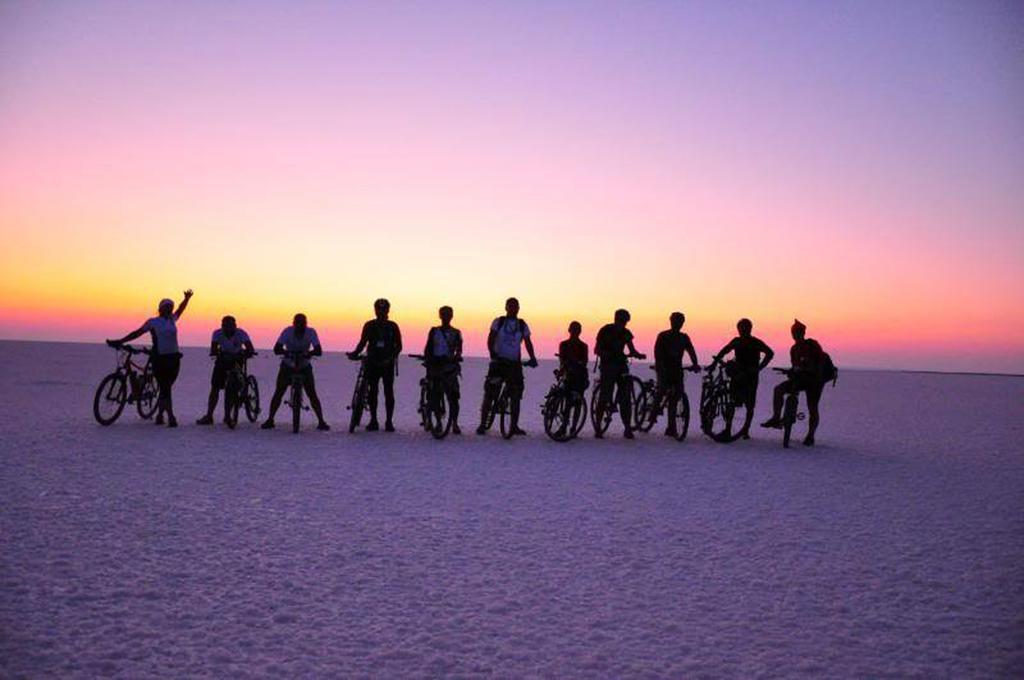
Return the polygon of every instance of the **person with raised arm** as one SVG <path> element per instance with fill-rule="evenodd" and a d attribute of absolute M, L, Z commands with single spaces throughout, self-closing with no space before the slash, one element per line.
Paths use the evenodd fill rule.
<path fill-rule="evenodd" d="M 753 417 L 756 401 L 760 372 L 773 360 L 774 351 L 760 339 L 752 335 L 753 324 L 748 318 L 738 320 L 736 326 L 738 334 L 714 356 L 713 365 L 720 362 L 726 354 L 732 352 L 734 357 L 733 369 L 730 376 L 730 385 L 734 403 L 746 409 L 744 424 L 737 436 L 749 440 L 749 430 Z M 731 422 L 726 425 L 731 429 Z"/>
<path fill-rule="evenodd" d="M 397 366 L 396 360 L 402 349 L 402 340 L 399 326 L 389 318 L 390 304 L 387 299 L 381 298 L 374 302 L 375 317 L 364 324 L 359 342 L 354 350 L 348 353 L 349 358 L 357 358 L 365 347 L 367 353 L 364 362 L 365 378 L 369 387 L 370 419 L 366 431 L 379 431 L 378 410 L 379 385 L 383 384 L 386 417 L 385 432 L 394 432 L 393 418 L 395 405 L 394 382 Z"/>
<path fill-rule="evenodd" d="M 220 391 L 224 389 L 227 381 L 228 372 L 256 353 L 249 335 L 245 330 L 238 327 L 235 317 L 228 315 L 223 317 L 220 328 L 214 330 L 211 337 L 210 356 L 215 358 L 211 379 L 211 384 L 206 413 L 196 421 L 200 425 L 213 425 L 213 414 L 218 402 Z M 228 401 L 226 397 L 224 421 L 228 422 Z"/>
<path fill-rule="evenodd" d="M 304 390 L 318 421 L 317 429 L 323 431 L 331 429 L 323 417 L 321 403 L 316 391 L 313 369 L 310 361 L 311 357 L 322 356 L 323 351 L 316 329 L 309 327 L 305 314 L 299 313 L 294 316 L 293 324 L 282 331 L 273 349 L 274 354 L 283 356 L 279 369 L 267 419 L 261 426 L 262 429 L 273 429 L 275 425 L 274 418 L 281 404 L 284 395 L 291 383 L 293 375 L 298 374 L 302 376 Z"/>
<path fill-rule="evenodd" d="M 441 324 L 429 329 L 423 353 L 428 379 L 440 378 L 444 384 L 450 405 L 452 420 L 452 433 L 457 435 L 462 433 L 458 421 L 460 409 L 460 391 L 459 378 L 461 374 L 460 363 L 462 359 L 463 343 L 461 331 L 452 325 L 453 315 L 452 306 L 441 306 L 438 313 Z"/>
<path fill-rule="evenodd" d="M 519 425 L 521 402 L 524 390 L 524 380 L 521 347 L 525 345 L 529 358 L 528 366 L 537 367 L 537 361 L 529 327 L 525 320 L 519 318 L 520 304 L 516 298 L 512 297 L 506 300 L 505 315 L 494 319 L 491 324 L 487 342 L 489 354 L 491 360 L 485 381 L 480 423 L 476 431 L 478 435 L 486 435 L 488 415 L 498 395 L 502 381 L 508 386 L 510 402 L 511 431 L 514 436 L 527 434 Z"/>
<path fill-rule="evenodd" d="M 159 390 L 155 423 L 163 426 L 165 419 L 168 427 L 177 427 L 177 420 L 173 412 L 172 389 L 180 370 L 181 351 L 178 344 L 176 323 L 186 309 L 193 294 L 192 289 L 184 290 L 183 299 L 175 310 L 173 300 L 166 298 L 158 303 L 158 315 L 149 319 L 136 330 L 117 340 L 106 340 L 109 346 L 116 347 L 149 333 L 152 341 L 151 358 L 151 365 Z"/>
<path fill-rule="evenodd" d="M 658 394 L 670 394 L 670 413 L 675 413 L 676 405 L 684 388 L 683 370 L 699 371 L 700 367 L 693 344 L 687 333 L 682 332 L 682 328 L 685 323 L 685 315 L 677 310 L 670 315 L 670 328 L 657 335 L 654 352 Z M 670 416 L 665 432 L 666 436 L 677 437 L 676 419 Z M 688 355 L 691 363 L 689 367 L 683 367 L 682 362 L 684 355 Z"/>
<path fill-rule="evenodd" d="M 603 412 L 613 400 L 613 391 L 617 392 L 620 414 L 624 427 L 624 438 L 633 439 L 631 412 L 632 406 L 628 381 L 629 375 L 628 358 L 645 359 L 646 355 L 638 352 L 633 344 L 634 336 L 627 326 L 631 318 L 628 310 L 620 309 L 615 312 L 613 323 L 606 324 L 599 330 L 595 343 L 595 353 L 600 361 L 600 375 L 601 385 L 598 408 L 599 412 Z M 602 438 L 603 434 L 597 433 L 596 438 Z"/>

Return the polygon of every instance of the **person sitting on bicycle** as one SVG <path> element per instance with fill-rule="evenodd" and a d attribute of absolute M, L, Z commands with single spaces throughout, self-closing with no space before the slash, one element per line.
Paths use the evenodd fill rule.
<path fill-rule="evenodd" d="M 525 431 L 519 427 L 520 406 L 524 388 L 524 380 L 521 357 L 521 345 L 525 344 L 529 357 L 529 366 L 535 367 L 537 362 L 529 328 L 526 322 L 518 317 L 520 305 L 516 298 L 509 298 L 505 304 L 506 315 L 494 319 L 490 327 L 487 344 L 491 360 L 485 380 L 483 401 L 481 409 L 481 421 L 476 433 L 482 435 L 486 433 L 488 416 L 499 393 L 499 389 L 502 382 L 507 385 L 510 402 L 511 431 L 513 435 L 526 435 Z"/>
<path fill-rule="evenodd" d="M 395 406 L 394 387 L 394 380 L 396 372 L 396 360 L 402 349 L 402 341 L 399 326 L 389 319 L 390 304 L 388 300 L 381 298 L 374 302 L 375 318 L 365 323 L 358 343 L 355 349 L 347 354 L 351 358 L 356 358 L 365 347 L 367 352 L 364 364 L 364 376 L 368 386 L 368 394 L 370 409 L 370 419 L 366 431 L 378 431 L 379 427 L 377 414 L 379 383 L 383 383 L 386 415 L 385 432 L 394 432 L 393 415 Z"/>
<path fill-rule="evenodd" d="M 752 335 L 753 324 L 749 319 L 743 318 L 737 322 L 738 336 L 734 338 L 716 354 L 712 365 L 719 363 L 726 354 L 733 352 L 734 360 L 730 383 L 731 392 L 735 404 L 746 409 L 744 424 L 738 435 L 744 439 L 749 439 L 749 430 L 754 414 L 760 372 L 771 362 L 774 356 L 773 350 L 758 338 Z"/>
<path fill-rule="evenodd" d="M 225 388 L 228 372 L 256 352 L 249 336 L 245 330 L 237 327 L 236 319 L 229 315 L 223 317 L 221 327 L 212 332 L 210 351 L 210 356 L 216 357 L 211 377 L 211 386 L 206 414 L 197 420 L 198 425 L 213 425 L 213 414 L 218 402 L 220 391 Z M 228 421 L 228 400 L 225 399 L 225 422 Z"/>
<path fill-rule="evenodd" d="M 589 379 L 587 369 L 589 358 L 589 346 L 581 340 L 582 327 L 579 321 L 572 321 L 568 328 L 569 337 L 559 344 L 559 358 L 560 368 L 564 375 L 566 388 L 572 391 L 584 394 L 589 385 Z"/>
<path fill-rule="evenodd" d="M 666 394 L 671 395 L 670 412 L 675 412 L 676 404 L 683 386 L 683 370 L 699 370 L 699 363 L 690 337 L 681 330 L 685 322 L 685 315 L 677 311 L 670 314 L 670 329 L 661 332 L 657 337 L 654 350 L 655 365 L 659 397 Z M 675 418 L 669 417 L 665 436 L 677 437 L 677 432 Z M 685 369 L 682 365 L 684 353 L 690 357 L 691 366 Z"/>
<path fill-rule="evenodd" d="M 463 346 L 461 331 L 451 325 L 454 310 L 449 306 L 443 306 L 438 310 L 441 325 L 433 327 L 429 330 L 423 353 L 426 365 L 427 379 L 442 379 L 450 404 L 452 423 L 452 433 L 457 435 L 462 433 L 458 424 L 460 391 L 459 380 Z"/>
<path fill-rule="evenodd" d="M 174 303 L 171 299 L 162 299 L 158 306 L 158 315 L 149 319 L 139 328 L 118 340 L 106 340 L 109 346 L 116 347 L 135 339 L 148 332 L 151 336 L 152 346 L 150 357 L 153 374 L 158 384 L 159 392 L 155 423 L 163 426 L 165 413 L 168 427 L 177 427 L 177 421 L 173 411 L 172 396 L 172 388 L 180 371 L 180 362 L 182 355 L 179 349 L 176 323 L 186 309 L 193 292 L 189 288 L 184 293 L 183 299 L 175 310 Z"/>
<path fill-rule="evenodd" d="M 598 412 L 604 412 L 609 407 L 613 397 L 613 390 L 617 392 L 620 414 L 624 427 L 624 437 L 631 440 L 634 436 L 632 431 L 630 393 L 628 382 L 628 358 L 646 359 L 646 355 L 639 353 L 633 343 L 634 336 L 626 327 L 631 317 L 627 310 L 620 309 L 615 312 L 613 323 L 607 324 L 599 330 L 595 344 L 595 353 L 600 361 L 600 375 L 601 387 L 599 395 Z M 596 438 L 602 438 L 602 434 L 596 434 Z"/>
<path fill-rule="evenodd" d="M 806 392 L 806 398 L 809 415 L 808 432 L 803 443 L 807 446 L 812 446 L 815 442 L 814 436 L 819 423 L 819 404 L 824 386 L 822 375 L 824 353 L 820 345 L 816 340 L 806 337 L 806 326 L 798 320 L 794 320 L 791 330 L 794 343 L 790 350 L 792 368 L 786 380 L 777 385 L 774 390 L 773 401 L 773 416 L 762 424 L 763 427 L 779 429 L 783 425 L 781 416 L 785 395 L 791 393 Z"/>
<path fill-rule="evenodd" d="M 261 426 L 262 430 L 275 428 L 274 418 L 286 391 L 290 387 L 293 376 L 298 375 L 302 377 L 303 387 L 318 421 L 317 429 L 325 431 L 330 429 L 323 416 L 321 404 L 316 391 L 314 375 L 310 357 L 323 355 L 323 351 L 316 330 L 308 326 L 306 315 L 299 313 L 294 316 L 293 325 L 283 330 L 273 348 L 274 354 L 282 356 L 274 393 L 272 397 L 267 420 Z"/>

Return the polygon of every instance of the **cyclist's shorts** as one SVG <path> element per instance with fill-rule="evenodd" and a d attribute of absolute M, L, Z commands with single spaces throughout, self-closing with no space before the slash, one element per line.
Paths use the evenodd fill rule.
<path fill-rule="evenodd" d="M 756 372 L 752 374 L 744 370 L 740 369 L 735 372 L 730 383 L 730 391 L 735 403 L 752 408 L 756 403 L 757 392 L 759 381 L 759 377 Z"/>
<path fill-rule="evenodd" d="M 524 389 L 523 365 L 518 361 L 492 361 L 489 366 L 486 380 L 488 384 L 496 384 L 499 379 L 507 384 L 512 393 L 521 395 Z"/>
<path fill-rule="evenodd" d="M 215 361 L 211 377 L 211 387 L 222 390 L 225 386 L 228 372 L 239 362 L 240 358 L 221 355 Z"/>
<path fill-rule="evenodd" d="M 293 375 L 298 374 L 302 375 L 304 388 L 307 392 L 315 390 L 315 382 L 312 365 L 307 365 L 298 369 L 292 368 L 287 366 L 282 363 L 277 376 L 276 385 L 278 391 L 283 391 L 289 386 Z"/>
<path fill-rule="evenodd" d="M 589 377 L 586 368 L 573 366 L 566 369 L 565 384 L 567 389 L 582 394 L 589 388 Z"/>

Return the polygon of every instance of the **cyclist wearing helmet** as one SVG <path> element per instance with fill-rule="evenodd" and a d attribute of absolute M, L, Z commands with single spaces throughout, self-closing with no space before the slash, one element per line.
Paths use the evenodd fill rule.
<path fill-rule="evenodd" d="M 681 331 L 685 321 L 685 315 L 677 311 L 670 314 L 670 329 L 663 331 L 657 336 L 654 352 L 658 391 L 662 394 L 669 393 L 673 395 L 670 407 L 674 413 L 683 385 L 683 370 L 691 370 L 699 368 L 698 360 L 691 340 L 687 334 Z M 665 432 L 666 436 L 677 437 L 677 432 L 675 418 L 670 418 Z M 684 369 L 681 362 L 685 353 L 690 357 L 691 367 Z"/>
<path fill-rule="evenodd" d="M 183 299 L 175 310 L 174 303 L 171 299 L 162 299 L 158 306 L 158 315 L 149 319 L 139 328 L 118 340 L 107 340 L 108 345 L 116 347 L 135 339 L 148 332 L 152 339 L 151 365 L 159 390 L 155 423 L 163 426 L 165 413 L 168 427 L 177 427 L 177 421 L 173 411 L 172 396 L 172 387 L 179 373 L 181 354 L 178 343 L 176 323 L 186 309 L 193 292 L 189 288 L 184 293 Z"/>
<path fill-rule="evenodd" d="M 620 309 L 615 312 L 613 323 L 607 324 L 599 330 L 595 344 L 595 353 L 600 360 L 600 375 L 601 385 L 598 408 L 602 411 L 608 408 L 617 385 L 620 415 L 624 426 L 624 438 L 633 439 L 631 419 L 631 404 L 628 380 L 628 358 L 646 359 L 646 355 L 638 352 L 633 343 L 634 336 L 626 327 L 631 317 L 627 310 Z M 602 434 L 596 434 L 596 438 L 602 438 Z"/>
<path fill-rule="evenodd" d="M 292 377 L 297 374 L 301 375 L 303 380 L 303 389 L 318 420 L 317 430 L 325 431 L 330 429 L 323 416 L 321 404 L 316 391 L 313 369 L 309 358 L 323 354 L 317 332 L 309 326 L 305 314 L 299 313 L 294 316 L 293 325 L 284 329 L 273 347 L 274 354 L 282 356 L 274 393 L 272 397 L 267 420 L 261 426 L 262 430 L 275 428 L 274 418 L 285 393 L 291 384 Z"/>
<path fill-rule="evenodd" d="M 521 346 L 525 345 L 530 358 L 528 363 L 532 368 L 537 365 L 530 329 L 526 322 L 518 317 L 520 309 L 519 301 L 514 297 L 506 300 L 504 316 L 495 318 L 490 327 L 487 344 L 491 361 L 488 370 L 484 386 L 484 397 L 481 408 L 481 422 L 476 431 L 479 436 L 487 433 L 486 421 L 502 382 L 508 386 L 510 401 L 511 431 L 513 435 L 526 435 L 525 431 L 519 427 L 520 408 L 524 387 L 523 365 L 521 359 Z"/>
<path fill-rule="evenodd" d="M 732 351 L 734 360 L 730 374 L 730 385 L 734 402 L 746 409 L 744 424 L 738 435 L 745 439 L 749 439 L 749 430 L 753 417 L 759 380 L 759 374 L 772 360 L 774 356 L 773 350 L 758 338 L 752 335 L 753 323 L 744 317 L 735 324 L 739 335 L 733 339 L 715 355 L 713 364 L 720 362 L 725 355 Z"/>
<path fill-rule="evenodd" d="M 365 377 L 369 386 L 370 418 L 366 431 L 378 431 L 379 427 L 377 414 L 379 383 L 383 382 L 386 414 L 385 431 L 394 433 L 393 417 L 395 404 L 394 391 L 394 379 L 396 371 L 396 360 L 402 349 L 402 341 L 399 326 L 393 321 L 389 320 L 390 303 L 383 297 L 374 302 L 375 318 L 365 323 L 357 347 L 347 355 L 355 359 L 365 347 L 367 353 L 364 362 Z"/>
<path fill-rule="evenodd" d="M 442 306 L 438 312 L 441 324 L 429 329 L 423 353 L 425 359 L 428 378 L 438 377 L 442 379 L 451 406 L 452 426 L 452 433 L 457 435 L 462 433 L 458 423 L 460 394 L 459 377 L 461 373 L 460 362 L 462 358 L 463 344 L 461 331 L 451 325 L 454 310 L 449 306 Z"/>
<path fill-rule="evenodd" d="M 212 333 L 210 351 L 210 356 L 216 357 L 211 378 L 211 388 L 208 400 L 208 408 L 206 414 L 197 420 L 198 425 L 213 425 L 213 414 L 219 398 L 219 393 L 226 385 L 228 372 L 247 357 L 252 356 L 255 352 L 251 339 L 245 330 L 237 327 L 236 319 L 229 315 L 223 317 L 221 327 Z M 225 423 L 228 419 L 226 399 L 225 406 Z"/>

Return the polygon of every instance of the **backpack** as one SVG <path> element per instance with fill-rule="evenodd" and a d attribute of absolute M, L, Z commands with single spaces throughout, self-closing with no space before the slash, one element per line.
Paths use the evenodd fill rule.
<path fill-rule="evenodd" d="M 822 352 L 821 371 L 822 383 L 825 384 L 831 381 L 834 387 L 838 376 L 838 370 L 831 357 L 827 352 Z"/>

